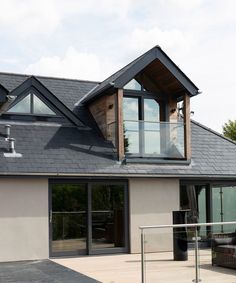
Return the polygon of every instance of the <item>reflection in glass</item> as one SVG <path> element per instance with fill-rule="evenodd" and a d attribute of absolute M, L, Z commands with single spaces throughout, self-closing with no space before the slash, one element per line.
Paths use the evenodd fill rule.
<path fill-rule="evenodd" d="M 55 113 L 41 100 L 35 95 L 33 95 L 33 112 L 36 114 L 53 115 L 55 115 Z"/>
<path fill-rule="evenodd" d="M 133 79 L 127 83 L 124 87 L 124 89 L 134 90 L 141 91 L 142 89 L 141 85 L 137 80 Z"/>
<path fill-rule="evenodd" d="M 14 106 L 7 111 L 9 113 L 14 113 L 31 114 L 35 114 L 52 115 L 56 115 L 43 101 L 34 94 L 28 94 L 26 97 L 21 100 Z"/>
<path fill-rule="evenodd" d="M 197 194 L 198 208 L 199 218 L 198 222 L 201 223 L 205 223 L 207 222 L 206 215 L 206 190 L 205 186 L 195 186 Z M 204 226 L 199 228 L 199 235 L 202 239 L 206 239 L 207 234 L 206 227 Z"/>
<path fill-rule="evenodd" d="M 92 249 L 98 249 L 120 247 L 124 247 L 124 189 L 123 185 L 111 185 L 94 184 L 92 187 Z"/>
<path fill-rule="evenodd" d="M 157 123 L 144 122 L 144 145 L 145 145 L 144 149 L 144 153 L 147 154 L 160 154 L 160 125 L 161 124 Z"/>
<path fill-rule="evenodd" d="M 71 253 L 76 254 L 81 253 L 85 253 L 86 248 L 87 226 L 87 215 L 86 211 L 87 207 L 87 199 L 86 188 L 84 184 L 54 184 L 52 188 L 52 254 L 61 253 Z"/>
<path fill-rule="evenodd" d="M 28 95 L 15 105 L 6 112 L 10 113 L 25 113 L 29 114 L 31 111 L 30 98 L 30 94 Z"/>
<path fill-rule="evenodd" d="M 139 113 L 138 98 L 124 97 L 123 100 L 123 112 L 124 120 L 131 120 L 138 121 L 139 119 Z"/>
<path fill-rule="evenodd" d="M 125 148 L 126 152 L 133 153 L 138 153 L 139 151 L 139 122 L 138 124 L 139 117 L 139 113 L 138 108 L 139 110 L 138 102 L 138 98 L 123 97 L 123 107 L 124 123 L 125 143 Z"/>
<path fill-rule="evenodd" d="M 235 204 L 236 194 L 236 188 L 235 186 L 232 186 L 228 187 L 213 187 L 212 190 L 212 194 L 213 218 L 213 222 L 220 222 L 235 221 L 236 217 L 236 208 Z M 213 226 L 213 231 L 216 232 L 234 232 L 236 227 L 231 225 L 227 225 L 223 226 L 224 225 L 220 226 Z"/>
<path fill-rule="evenodd" d="M 159 116 L 160 116 L 159 111 L 159 105 L 156 100 L 152 99 L 144 99 L 144 121 L 149 121 L 158 122 L 160 121 Z"/>

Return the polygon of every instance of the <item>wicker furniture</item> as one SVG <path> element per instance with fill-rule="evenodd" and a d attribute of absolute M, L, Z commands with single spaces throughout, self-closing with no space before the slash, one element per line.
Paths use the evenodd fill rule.
<path fill-rule="evenodd" d="M 236 233 L 219 233 L 217 234 L 213 234 L 212 237 L 212 265 L 216 265 L 236 269 Z"/>

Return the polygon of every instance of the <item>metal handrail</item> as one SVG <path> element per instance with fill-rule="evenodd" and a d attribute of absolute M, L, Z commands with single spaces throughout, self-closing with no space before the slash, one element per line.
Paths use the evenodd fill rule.
<path fill-rule="evenodd" d="M 146 283 L 146 281 L 144 269 L 145 266 L 144 251 L 145 242 L 144 237 L 144 230 L 152 229 L 171 228 L 176 228 L 187 227 L 185 228 L 191 227 L 195 228 L 194 233 L 195 251 L 195 279 L 192 281 L 197 283 L 202 281 L 201 280 L 199 276 L 199 261 L 198 240 L 198 227 L 208 226 L 227 225 L 236 225 L 236 221 L 232 221 L 230 222 L 219 222 L 199 223 L 179 224 L 156 225 L 142 226 L 138 226 L 141 231 L 141 281 L 142 283 Z"/>
<path fill-rule="evenodd" d="M 172 228 L 189 227 L 195 227 L 208 226 L 225 225 L 236 225 L 236 221 L 232 221 L 234 222 L 218 222 L 200 223 L 182 224 L 176 224 L 158 225 L 140 226 L 139 229 L 142 230 L 146 229 L 163 228 Z"/>

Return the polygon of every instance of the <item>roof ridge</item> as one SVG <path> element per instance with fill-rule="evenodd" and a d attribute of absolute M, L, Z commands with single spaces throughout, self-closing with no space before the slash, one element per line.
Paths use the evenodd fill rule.
<path fill-rule="evenodd" d="M 216 135 L 219 137 L 220 137 L 234 144 L 235 145 L 236 145 L 236 141 L 234 141 L 231 139 L 226 137 L 222 134 L 221 134 L 214 130 L 196 121 L 192 119 L 191 118 L 191 122 L 196 125 Z"/>
<path fill-rule="evenodd" d="M 97 81 L 88 80 L 76 79 L 60 77 L 46 76 L 30 74 L 26 74 L 10 72 L 2 72 L 1 70 L 0 74 L 7 75 L 12 75 L 24 77 L 29 77 L 33 76 L 37 78 L 43 78 L 48 79 L 61 80 L 72 81 L 85 82 L 89 82 L 98 84 L 101 82 Z"/>

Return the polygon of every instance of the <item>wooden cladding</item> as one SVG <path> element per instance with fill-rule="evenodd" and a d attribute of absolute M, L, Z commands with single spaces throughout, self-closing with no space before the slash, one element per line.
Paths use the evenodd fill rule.
<path fill-rule="evenodd" d="M 116 130 L 115 132 L 116 124 L 116 116 L 115 103 L 116 105 L 115 98 L 115 94 L 111 95 L 105 95 L 92 103 L 89 107 L 89 109 L 93 116 L 95 120 L 105 139 L 108 140 L 112 141 L 115 147 L 116 145 Z"/>
<path fill-rule="evenodd" d="M 89 107 L 89 109 L 93 116 L 95 120 L 105 139 L 112 141 L 112 142 L 116 149 L 118 157 L 118 160 L 122 160 L 124 157 L 124 148 L 123 125 L 123 89 L 118 89 L 116 94 L 110 95 L 105 95 L 92 103 Z"/>
<path fill-rule="evenodd" d="M 116 116 L 117 124 L 117 148 L 118 160 L 123 160 L 125 155 L 124 148 L 124 137 L 123 118 L 123 89 L 118 89 L 117 94 L 117 108 L 116 106 L 117 112 L 117 118 Z"/>
<path fill-rule="evenodd" d="M 185 158 L 189 160 L 191 157 L 191 136 L 190 119 L 190 99 L 189 95 L 185 94 L 184 97 L 184 109 L 183 109 L 185 129 L 184 134 L 185 153 Z"/>

